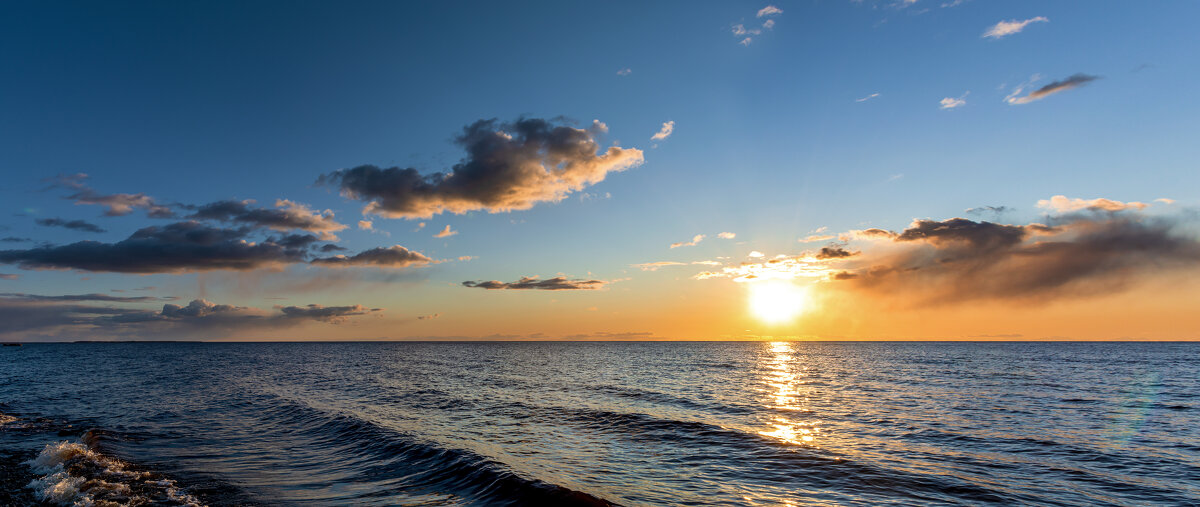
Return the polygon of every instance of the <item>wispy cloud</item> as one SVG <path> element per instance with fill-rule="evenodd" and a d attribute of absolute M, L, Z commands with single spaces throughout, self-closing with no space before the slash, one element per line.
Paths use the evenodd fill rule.
<path fill-rule="evenodd" d="M 496 120 L 480 120 L 468 126 L 454 141 L 467 152 L 467 158 L 446 172 L 424 175 L 412 168 L 384 168 L 368 165 L 337 171 L 320 177 L 316 183 L 337 186 L 346 197 L 367 201 L 363 214 L 376 214 L 391 218 L 428 218 L 441 213 L 461 214 L 476 210 L 498 213 L 528 209 L 540 202 L 557 202 L 574 192 L 604 180 L 610 173 L 623 171 L 643 163 L 643 151 L 615 146 L 602 149 L 597 136 L 603 133 L 596 123 L 584 129 L 535 118 L 522 118 L 512 122 L 501 123 Z"/>
<path fill-rule="evenodd" d="M 758 11 L 756 17 L 760 18 L 775 15 L 782 14 L 783 10 L 773 5 L 768 5 Z"/>
<path fill-rule="evenodd" d="M 358 267 L 362 266 L 386 268 L 399 268 L 419 266 L 438 263 L 421 253 L 411 250 L 399 245 L 388 247 L 379 247 L 367 250 L 351 256 L 340 255 L 312 260 L 310 264 L 326 267 Z"/>
<path fill-rule="evenodd" d="M 38 219 L 35 221 L 38 225 L 54 227 L 60 227 L 84 232 L 101 233 L 106 232 L 104 229 L 92 223 L 81 220 L 70 220 L 70 221 L 55 217 L 53 218 Z"/>
<path fill-rule="evenodd" d="M 122 193 L 112 194 L 102 194 L 89 187 L 86 183 L 88 175 L 84 173 L 78 173 L 69 175 L 60 175 L 51 179 L 52 185 L 56 187 L 65 188 L 74 192 L 65 198 L 75 200 L 76 205 L 97 205 L 106 207 L 105 216 L 120 216 L 129 214 L 136 208 L 144 209 L 150 218 L 170 218 L 174 216 L 174 212 L 167 206 L 158 203 L 153 199 L 141 193 L 135 194 Z"/>
<path fill-rule="evenodd" d="M 941 99 L 939 108 L 945 110 L 953 109 L 967 105 L 966 104 L 966 97 L 971 93 L 967 90 L 964 94 L 957 98 L 947 97 Z"/>
<path fill-rule="evenodd" d="M 881 96 L 881 94 L 879 93 L 873 93 L 869 95 L 855 100 L 857 102 L 864 102 L 877 97 Z"/>
<path fill-rule="evenodd" d="M 619 70 L 615 73 L 619 76 L 627 76 L 631 74 L 632 73 L 632 69 L 627 67 Z"/>
<path fill-rule="evenodd" d="M 275 209 L 254 207 L 255 200 L 234 201 L 230 200 L 219 201 L 199 206 L 188 218 L 243 224 L 279 231 L 300 230 L 319 234 L 322 240 L 337 241 L 337 236 L 333 234 L 349 227 L 337 222 L 332 211 L 317 212 L 305 205 L 288 200 L 280 199 L 275 201 Z"/>
<path fill-rule="evenodd" d="M 1111 212 L 1129 210 L 1142 210 L 1150 205 L 1136 201 L 1124 202 L 1102 198 L 1091 199 L 1069 198 L 1063 195 L 1057 195 L 1047 199 L 1036 202 L 1037 207 L 1043 209 L 1058 213 L 1066 213 L 1078 211 L 1106 211 Z"/>
<path fill-rule="evenodd" d="M 1014 105 L 1027 104 L 1047 97 L 1054 94 L 1083 86 L 1100 78 L 1097 76 L 1078 73 L 1062 80 L 1055 81 L 1033 91 L 1024 96 L 1019 95 L 1041 77 L 1035 74 L 1030 80 L 1016 87 L 1004 100 L 1008 103 Z"/>
<path fill-rule="evenodd" d="M 458 231 L 452 230 L 450 225 L 446 225 L 441 231 L 434 235 L 435 238 L 443 238 L 453 236 L 458 234 Z"/>
<path fill-rule="evenodd" d="M 736 238 L 736 234 L 732 232 L 721 232 L 717 235 L 719 238 L 726 239 L 732 239 Z"/>
<path fill-rule="evenodd" d="M 651 140 L 664 140 L 668 138 L 673 132 L 676 123 L 672 120 L 663 123 L 661 128 L 659 132 L 655 133 L 651 138 Z"/>
<path fill-rule="evenodd" d="M 594 290 L 603 288 L 610 281 L 595 280 L 571 279 L 561 276 L 543 280 L 536 276 L 528 276 L 514 282 L 486 281 L 466 281 L 461 284 L 466 287 L 494 290 Z"/>
<path fill-rule="evenodd" d="M 694 246 L 706 238 L 706 235 L 700 234 L 696 234 L 690 242 L 680 242 L 669 244 L 672 249 L 681 247 Z"/>
<path fill-rule="evenodd" d="M 1001 21 L 991 27 L 983 33 L 982 37 L 998 39 L 1021 32 L 1027 25 L 1037 22 L 1049 22 L 1048 18 L 1041 16 L 1036 17 L 1020 21 L 1014 19 L 1007 21 Z"/>

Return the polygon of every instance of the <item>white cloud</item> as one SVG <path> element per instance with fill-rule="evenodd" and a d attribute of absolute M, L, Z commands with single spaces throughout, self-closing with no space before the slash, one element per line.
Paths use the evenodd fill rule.
<path fill-rule="evenodd" d="M 757 17 L 761 18 L 765 16 L 777 15 L 783 13 L 783 10 L 777 7 L 772 5 L 768 5 L 757 12 Z"/>
<path fill-rule="evenodd" d="M 360 220 L 357 224 L 359 229 L 364 230 L 373 230 L 373 222 L 365 220 Z"/>
<path fill-rule="evenodd" d="M 946 97 L 941 100 L 939 108 L 945 110 L 952 109 L 964 106 L 966 102 L 965 98 L 969 95 L 970 91 L 968 91 L 958 98 Z"/>
<path fill-rule="evenodd" d="M 663 123 L 660 131 L 652 136 L 651 140 L 664 140 L 670 136 L 673 132 L 675 123 L 674 120 Z"/>
<path fill-rule="evenodd" d="M 446 225 L 443 230 L 434 235 L 435 238 L 443 238 L 459 234 L 458 231 L 452 230 L 450 225 Z"/>
<path fill-rule="evenodd" d="M 834 239 L 834 236 L 825 234 L 813 234 L 800 239 L 797 241 L 804 243 L 823 241 L 830 240 Z"/>
<path fill-rule="evenodd" d="M 1021 32 L 1027 25 L 1036 22 L 1049 22 L 1047 18 L 1040 16 L 1020 21 L 1014 20 L 1002 21 L 991 27 L 981 36 L 984 38 L 990 38 L 999 39 L 1009 35 Z"/>
<path fill-rule="evenodd" d="M 775 25 L 775 21 L 771 19 L 767 19 L 763 24 L 762 27 L 765 29 L 773 29 L 774 25 Z"/>
<path fill-rule="evenodd" d="M 864 102 L 869 100 L 880 96 L 882 94 L 878 93 L 874 93 L 862 98 L 856 99 L 856 102 Z"/>
<path fill-rule="evenodd" d="M 749 257 L 754 258 L 759 258 L 764 257 L 764 253 L 757 251 L 751 251 L 748 255 Z"/>
<path fill-rule="evenodd" d="M 690 246 L 694 246 L 706 238 L 706 235 L 700 234 L 696 234 L 690 242 L 682 242 L 672 243 L 670 246 L 672 249 L 681 247 Z"/>
<path fill-rule="evenodd" d="M 724 239 L 734 239 L 736 236 L 736 234 L 732 232 L 722 232 L 718 234 L 718 237 Z"/>
<path fill-rule="evenodd" d="M 632 72 L 631 68 L 626 67 L 619 70 L 618 70 L 616 74 L 620 76 L 627 76 L 631 74 Z"/>
<path fill-rule="evenodd" d="M 1148 204 L 1134 201 L 1124 202 L 1101 198 L 1087 200 L 1076 198 L 1068 198 L 1063 195 L 1056 195 L 1047 200 L 1039 200 L 1036 207 L 1061 213 L 1085 210 L 1102 211 L 1120 211 L 1132 209 L 1140 210 L 1149 206 Z"/>
<path fill-rule="evenodd" d="M 738 43 L 744 46 L 749 46 L 752 41 L 752 37 L 747 37 Z"/>

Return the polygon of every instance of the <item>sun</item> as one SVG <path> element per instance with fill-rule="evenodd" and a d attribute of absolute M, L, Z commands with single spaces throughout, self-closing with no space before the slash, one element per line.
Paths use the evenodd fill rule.
<path fill-rule="evenodd" d="M 750 310 L 758 319 L 770 324 L 779 324 L 792 320 L 805 311 L 809 302 L 809 292 L 807 287 L 801 287 L 787 281 L 777 280 L 758 282 L 751 282 L 750 287 L 749 304 Z"/>

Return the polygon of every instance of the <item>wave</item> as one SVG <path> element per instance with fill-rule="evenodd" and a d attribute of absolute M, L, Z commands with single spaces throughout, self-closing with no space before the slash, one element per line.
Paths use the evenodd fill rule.
<path fill-rule="evenodd" d="M 200 501 L 184 491 L 172 480 L 151 472 L 135 470 L 129 464 L 95 450 L 89 441 L 95 440 L 89 431 L 80 441 L 59 441 L 47 444 L 38 455 L 24 463 L 38 476 L 27 485 L 39 500 L 50 504 L 79 507 L 153 504 L 157 505 L 198 507 L 202 505 Z"/>
<path fill-rule="evenodd" d="M 256 413 L 269 424 L 281 426 L 269 430 L 289 434 L 293 439 L 300 431 L 314 440 L 323 450 L 320 463 L 312 463 L 324 469 L 354 467 L 355 482 L 374 482 L 388 487 L 375 492 L 373 496 L 397 493 L 424 496 L 443 496 L 449 499 L 448 503 L 458 503 L 465 498 L 471 503 L 495 505 L 572 506 L 611 506 L 616 504 L 586 493 L 536 479 L 525 478 L 511 471 L 507 465 L 467 450 L 444 447 L 374 423 L 349 414 L 335 414 L 270 394 L 274 399 Z"/>

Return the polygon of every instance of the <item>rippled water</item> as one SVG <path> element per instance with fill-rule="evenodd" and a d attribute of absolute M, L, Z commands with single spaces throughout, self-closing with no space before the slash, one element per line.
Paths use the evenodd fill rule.
<path fill-rule="evenodd" d="M 1200 343 L 796 343 L 516 343 L 36 344 L 0 349 L 0 490 L 0 503 L 102 501 L 169 504 L 540 505 L 762 505 L 998 502 L 1079 505 L 1147 503 L 1200 504 Z"/>

